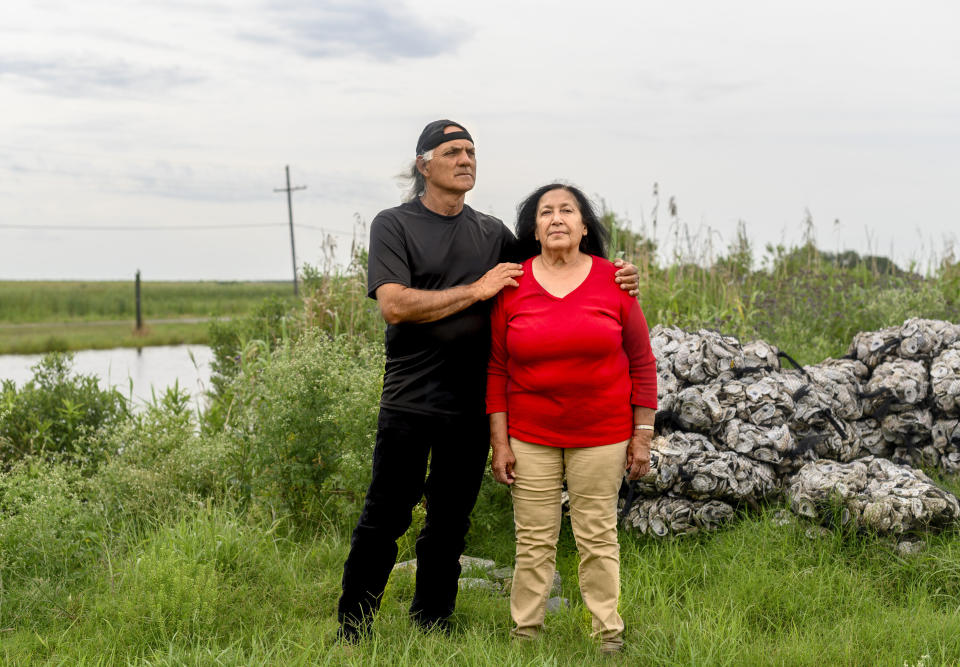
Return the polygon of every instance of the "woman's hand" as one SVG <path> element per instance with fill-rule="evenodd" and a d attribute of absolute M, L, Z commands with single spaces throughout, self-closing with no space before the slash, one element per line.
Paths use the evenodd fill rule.
<path fill-rule="evenodd" d="M 633 481 L 642 477 L 650 471 L 650 445 L 652 438 L 652 431 L 646 430 L 636 430 L 628 445 L 626 464 L 627 476 L 628 480 Z"/>
<path fill-rule="evenodd" d="M 513 469 L 516 461 L 515 457 L 509 444 L 508 443 L 494 445 L 491 467 L 494 477 L 497 482 L 508 485 L 512 484 L 515 480 Z"/>

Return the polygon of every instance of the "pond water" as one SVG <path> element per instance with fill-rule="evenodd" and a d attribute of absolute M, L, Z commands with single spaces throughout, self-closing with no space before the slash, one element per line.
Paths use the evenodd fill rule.
<path fill-rule="evenodd" d="M 211 348 L 201 345 L 178 345 L 137 348 L 120 348 L 105 350 L 87 350 L 75 352 L 73 370 L 74 374 L 97 375 L 102 387 L 115 386 L 125 396 L 133 399 L 134 406 L 141 406 L 151 401 L 154 391 L 159 399 L 166 388 L 178 383 L 179 387 L 190 394 L 194 405 L 202 406 L 204 392 L 209 388 L 213 355 Z M 0 355 L 0 380 L 12 379 L 19 388 L 34 375 L 30 369 L 39 362 L 43 355 Z"/>

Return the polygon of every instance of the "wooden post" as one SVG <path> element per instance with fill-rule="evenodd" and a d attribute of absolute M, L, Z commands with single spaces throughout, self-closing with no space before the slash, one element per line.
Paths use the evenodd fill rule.
<path fill-rule="evenodd" d="M 143 326 L 141 308 L 141 274 L 139 268 L 136 272 L 135 283 L 136 309 L 136 331 L 138 332 L 142 331 Z"/>

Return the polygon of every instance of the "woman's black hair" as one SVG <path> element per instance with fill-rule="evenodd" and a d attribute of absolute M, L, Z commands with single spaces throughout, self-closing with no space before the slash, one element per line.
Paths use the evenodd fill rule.
<path fill-rule="evenodd" d="M 517 238 L 517 256 L 524 259 L 541 254 L 540 243 L 535 239 L 537 210 L 540 199 L 548 192 L 559 189 L 565 190 L 573 195 L 577 202 L 587 233 L 580 241 L 580 252 L 605 258 L 609 239 L 609 232 L 599 219 L 593 206 L 581 190 L 574 186 L 560 183 L 552 183 L 539 188 L 522 201 L 518 207 L 517 221 L 515 229 Z"/>

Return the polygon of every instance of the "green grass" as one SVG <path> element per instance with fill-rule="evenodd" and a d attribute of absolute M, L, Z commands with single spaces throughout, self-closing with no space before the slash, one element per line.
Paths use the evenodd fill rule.
<path fill-rule="evenodd" d="M 122 320 L 135 321 L 135 298 L 134 281 L 53 282 L 0 281 L 0 324 L 39 322 L 72 322 Z M 279 282 L 144 282 L 141 286 L 142 313 L 145 320 L 156 319 L 243 315 L 267 297 L 289 298 L 291 305 L 294 301 L 291 284 Z"/>
<path fill-rule="evenodd" d="M 0 326 L 0 354 L 33 354 L 60 351 L 91 349 L 108 349 L 118 347 L 143 347 L 157 345 L 192 344 L 206 344 L 209 339 L 209 325 L 207 321 L 167 322 L 149 325 L 140 333 L 130 323 L 99 323 L 43 324 L 27 326 Z"/>
<path fill-rule="evenodd" d="M 276 524 L 258 524 L 226 509 L 207 506 L 115 543 L 106 542 L 92 558 L 85 579 L 41 592 L 15 581 L 14 592 L 49 596 L 43 610 L 28 618 L 5 619 L 0 655 L 6 664 L 229 664 L 476 665 L 609 664 L 589 637 L 589 615 L 576 591 L 575 556 L 567 528 L 560 544 L 564 591 L 572 607 L 548 617 L 546 633 L 535 643 L 518 645 L 509 640 L 509 599 L 489 592 L 469 590 L 460 594 L 451 638 L 421 635 L 405 616 L 413 590 L 413 575 L 401 572 L 392 576 L 371 638 L 352 648 L 334 644 L 335 606 L 348 537 L 336 531 L 292 538 Z M 747 517 L 731 529 L 710 536 L 674 541 L 653 541 L 622 534 L 622 614 L 627 624 L 624 663 L 659 665 L 913 665 L 927 654 L 927 664 L 949 664 L 960 660 L 960 536 L 953 533 L 929 538 L 926 552 L 906 559 L 897 555 L 891 542 L 866 536 L 806 537 L 806 523 L 776 526 L 767 515 Z M 404 537 L 401 558 L 411 557 L 412 534 Z M 474 545 L 471 554 L 485 556 L 482 546 Z"/>

